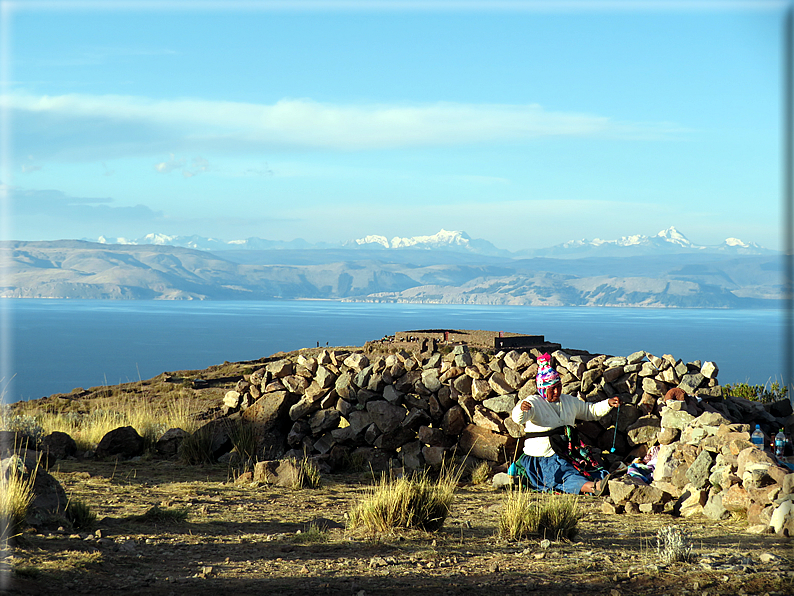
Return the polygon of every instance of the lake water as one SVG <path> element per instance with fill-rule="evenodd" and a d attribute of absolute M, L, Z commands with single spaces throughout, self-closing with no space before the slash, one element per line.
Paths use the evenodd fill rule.
<path fill-rule="evenodd" d="M 356 345 L 400 331 L 431 328 L 478 329 L 540 335 L 565 347 L 622 356 L 642 349 L 657 355 L 668 353 L 685 361 L 710 360 L 718 363 L 720 383 L 747 382 L 760 384 L 783 379 L 783 311 L 755 310 L 511 307 L 348 303 L 317 301 L 224 302 L 51 300 L 0 299 L 3 316 L 3 355 L 1 376 L 6 403 L 89 387 L 147 379 L 167 371 L 201 369 L 227 361 L 254 360 L 274 353 L 318 345 Z"/>

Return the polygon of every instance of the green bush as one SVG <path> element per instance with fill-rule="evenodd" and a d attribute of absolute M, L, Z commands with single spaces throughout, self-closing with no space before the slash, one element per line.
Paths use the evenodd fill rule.
<path fill-rule="evenodd" d="M 182 508 L 161 508 L 155 505 L 144 513 L 136 518 L 137 521 L 158 524 L 178 524 L 186 521 L 190 510 L 186 507 Z"/>
<path fill-rule="evenodd" d="M 320 486 L 321 480 L 321 475 L 316 463 L 305 457 L 300 460 L 292 460 L 297 470 L 297 474 L 294 479 L 291 488 L 296 489 L 307 488 L 316 488 Z"/>
<path fill-rule="evenodd" d="M 188 465 L 196 465 L 212 463 L 214 461 L 213 452 L 213 444 L 214 434 L 211 428 L 203 427 L 193 433 L 185 437 L 180 444 L 178 453 L 181 460 Z"/>
<path fill-rule="evenodd" d="M 88 504 L 79 500 L 70 500 L 67 505 L 66 512 L 66 516 L 72 524 L 74 529 L 91 529 L 96 523 L 97 517 L 96 513 L 92 512 Z"/>
<path fill-rule="evenodd" d="M 724 390 L 729 395 L 763 403 L 770 403 L 788 398 L 788 387 L 779 383 L 775 381 L 762 385 L 750 385 L 747 383 L 738 383 L 725 385 Z"/>

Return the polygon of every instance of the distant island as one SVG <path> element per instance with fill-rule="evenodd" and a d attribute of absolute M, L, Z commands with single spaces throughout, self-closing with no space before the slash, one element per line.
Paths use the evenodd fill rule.
<path fill-rule="evenodd" d="M 315 246 L 256 248 L 226 243 L 213 250 L 170 245 L 163 236 L 152 235 L 152 243 L 69 240 L 47 241 L 9 241 L 0 243 L 0 256 L 12 271 L 0 289 L 0 298 L 27 298 L 165 300 L 236 300 L 325 299 L 352 301 L 490 305 L 716 308 L 778 308 L 783 306 L 783 259 L 779 253 L 732 238 L 716 247 L 700 247 L 692 244 L 673 227 L 654 237 L 636 236 L 616 241 L 578 241 L 536 252 L 546 255 L 525 256 L 500 250 L 484 240 L 471 240 L 465 233 L 447 232 L 395 242 L 372 236 L 342 246 L 321 248 Z"/>

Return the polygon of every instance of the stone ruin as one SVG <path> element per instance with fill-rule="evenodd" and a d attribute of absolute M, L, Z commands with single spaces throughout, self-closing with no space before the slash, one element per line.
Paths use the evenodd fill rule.
<path fill-rule="evenodd" d="M 330 350 L 271 361 L 242 381 L 224 397 L 224 414 L 257 424 L 268 443 L 265 447 L 267 459 L 311 457 L 327 471 L 342 470 L 358 456 L 375 470 L 421 470 L 458 457 L 489 461 L 494 472 L 503 471 L 522 449 L 522 430 L 509 416 L 517 401 L 536 392 L 537 350 L 488 353 L 459 345 L 439 350 L 436 342 L 425 342 L 423 352 L 398 351 L 384 354 Z M 750 434 L 757 424 L 764 430 L 767 445 L 781 427 L 791 432 L 794 421 L 789 400 L 765 404 L 726 395 L 717 380 L 718 368 L 713 362 L 683 362 L 668 354 L 660 357 L 641 351 L 622 358 L 563 349 L 552 352 L 554 366 L 562 376 L 563 391 L 592 402 L 618 395 L 623 405 L 600 420 L 576 425 L 584 441 L 602 451 L 605 461 L 614 467 L 642 457 L 656 445 L 660 446 L 652 483 L 644 484 L 627 475 L 610 481 L 605 513 L 672 513 L 684 516 L 700 514 L 716 520 L 735 514 L 746 516 L 753 531 L 794 534 L 794 475 L 791 468 L 751 443 Z"/>
<path fill-rule="evenodd" d="M 220 416 L 206 425 L 216 435 L 212 456 L 227 459 L 232 448 L 229 426 L 239 419 L 255 426 L 259 443 L 256 467 L 239 480 L 273 482 L 274 461 L 309 457 L 325 473 L 346 471 L 356 460 L 376 471 L 408 472 L 440 467 L 445 461 L 471 465 L 479 460 L 489 462 L 493 473 L 502 472 L 521 451 L 523 430 L 509 417 L 517 401 L 535 393 L 538 349 L 491 352 L 425 341 L 421 351 L 370 345 L 365 349 L 327 349 L 269 358 L 224 395 Z M 716 520 L 734 514 L 745 515 L 753 531 L 794 534 L 794 473 L 784 463 L 750 443 L 750 433 L 759 423 L 768 441 L 782 426 L 790 433 L 794 422 L 790 401 L 765 404 L 725 395 L 717 380 L 718 368 L 713 362 L 683 362 L 670 355 L 656 356 L 640 350 L 624 358 L 559 348 L 552 353 L 553 364 L 562 377 L 563 391 L 592 402 L 618 395 L 623 405 L 598 421 L 578 423 L 580 438 L 601 451 L 607 464 L 614 467 L 645 455 L 653 446 L 660 445 L 653 481 L 645 485 L 627 476 L 611 480 L 603 511 L 614 513 L 670 513 L 686 516 L 701 514 Z M 161 457 L 175 457 L 185 431 L 170 429 L 156 445 Z"/>

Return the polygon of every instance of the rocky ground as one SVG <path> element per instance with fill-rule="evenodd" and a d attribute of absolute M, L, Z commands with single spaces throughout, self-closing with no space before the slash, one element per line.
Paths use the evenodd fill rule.
<path fill-rule="evenodd" d="M 99 518 L 95 531 L 27 531 L 3 560 L 5 591 L 10 594 L 38 594 L 55 590 L 85 594 L 241 594 L 263 591 L 274 594 L 387 594 L 407 592 L 421 594 L 791 594 L 794 590 L 794 554 L 789 539 L 743 533 L 743 520 L 718 522 L 702 519 L 680 519 L 667 515 L 608 515 L 600 512 L 601 498 L 580 498 L 583 514 L 579 535 L 571 542 L 543 542 L 540 536 L 514 543 L 497 537 L 497 525 L 504 494 L 485 484 L 460 484 L 451 514 L 440 533 L 411 532 L 372 536 L 345 531 L 346 514 L 366 493 L 372 477 L 367 473 L 325 476 L 319 489 L 294 489 L 234 484 L 239 471 L 224 465 L 188 467 L 173 461 L 102 462 L 75 459 L 56 463 L 52 471 L 72 498 L 87 502 Z M 656 531 L 673 524 L 691 533 L 694 556 L 692 562 L 664 564 L 656 553 Z M 185 521 L 141 517 L 155 506 L 162 511 L 188 511 Z"/>
<path fill-rule="evenodd" d="M 486 484 L 460 483 L 450 516 L 439 533 L 405 532 L 371 535 L 346 530 L 346 513 L 366 495 L 373 481 L 371 472 L 325 475 L 319 488 L 291 489 L 234 482 L 243 470 L 233 465 L 192 466 L 146 456 L 135 461 L 104 462 L 80 457 L 57 461 L 50 470 L 72 499 L 83 501 L 98 515 L 98 523 L 90 530 L 28 528 L 0 558 L 0 592 L 23 595 L 47 593 L 171 595 L 190 594 L 347 594 L 362 596 L 397 593 L 507 596 L 526 594 L 732 594 L 794 594 L 794 549 L 789 538 L 745 532 L 747 521 L 737 517 L 717 522 L 702 517 L 676 518 L 671 513 L 610 515 L 602 511 L 603 498 L 580 497 L 582 513 L 579 535 L 571 542 L 546 542 L 539 536 L 517 542 L 497 537 L 498 520 L 505 494 Z M 177 397 L 190 399 L 210 417 L 229 388 L 263 362 L 227 363 L 202 371 L 167 372 L 149 381 L 72 392 L 25 404 L 25 408 L 83 412 L 132 400 L 158 408 Z M 678 526 L 692 536 L 692 560 L 665 564 L 656 553 L 656 533 L 666 526 Z M 176 519 L 168 513 L 185 513 L 185 519 Z M 482 338 L 483 347 L 492 341 L 492 335 Z"/>

